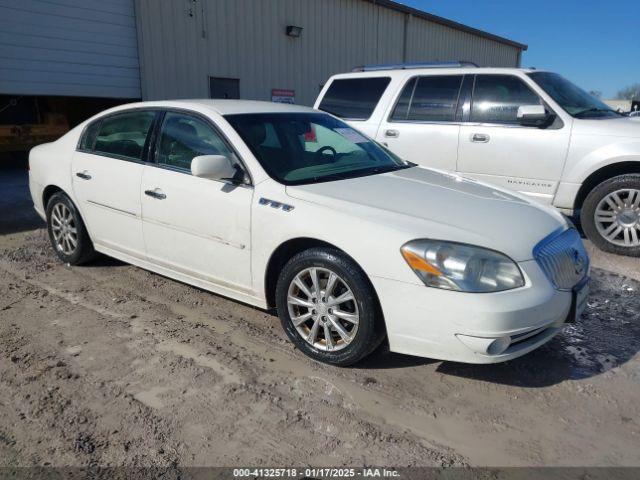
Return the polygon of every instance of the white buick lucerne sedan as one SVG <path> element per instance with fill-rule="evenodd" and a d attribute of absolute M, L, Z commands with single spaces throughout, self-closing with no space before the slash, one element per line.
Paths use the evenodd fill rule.
<path fill-rule="evenodd" d="M 55 142 L 35 147 L 30 154 L 30 188 L 36 210 L 47 222 L 50 239 L 59 259 L 74 265 L 89 261 L 97 251 L 158 273 L 261 308 L 276 309 L 286 333 L 299 349 L 314 359 L 337 365 L 349 365 L 363 358 L 386 339 L 392 351 L 440 359 L 474 363 L 493 363 L 518 357 L 549 341 L 564 325 L 579 316 L 586 302 L 589 262 L 578 232 L 557 212 L 506 190 L 406 162 L 334 116 L 302 107 L 261 102 L 198 100 L 137 103 L 114 108 L 89 119 Z"/>

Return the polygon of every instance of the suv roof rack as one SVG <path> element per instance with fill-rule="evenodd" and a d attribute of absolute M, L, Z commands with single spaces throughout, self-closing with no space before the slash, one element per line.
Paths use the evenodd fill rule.
<path fill-rule="evenodd" d="M 379 71 L 382 70 L 409 69 L 432 68 L 444 68 L 479 67 L 476 63 L 468 61 L 452 61 L 448 62 L 428 62 L 408 63 L 388 64 L 368 65 L 358 66 L 352 69 L 352 72 Z"/>

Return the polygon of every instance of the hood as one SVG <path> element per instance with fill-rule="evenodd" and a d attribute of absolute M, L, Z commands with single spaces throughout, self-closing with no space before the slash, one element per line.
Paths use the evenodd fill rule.
<path fill-rule="evenodd" d="M 580 119 L 574 121 L 573 133 L 577 134 L 593 136 L 607 136 L 633 138 L 640 138 L 640 117 L 620 117 L 618 118 L 590 119 Z"/>
<path fill-rule="evenodd" d="M 547 235 L 567 225 L 565 218 L 553 209 L 530 201 L 519 195 L 452 174 L 422 167 L 414 167 L 394 172 L 331 182 L 286 187 L 287 194 L 294 198 L 322 205 L 344 214 L 348 214 L 406 232 L 409 240 L 415 238 L 431 238 L 473 244 L 503 252 L 515 260 L 522 261 L 531 259 L 534 246 Z"/>

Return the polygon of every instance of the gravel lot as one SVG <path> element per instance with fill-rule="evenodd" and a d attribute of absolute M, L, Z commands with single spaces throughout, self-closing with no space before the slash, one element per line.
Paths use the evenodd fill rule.
<path fill-rule="evenodd" d="M 49 246 L 43 225 L 30 206 L 24 170 L 5 165 L 0 171 L 0 465 L 117 466 L 263 465 L 268 466 L 390 465 L 394 466 L 505 465 L 640 465 L 640 260 L 606 255 L 593 250 L 592 291 L 584 317 L 544 347 L 516 361 L 492 366 L 472 366 L 391 354 L 382 348 L 357 368 L 339 369 L 314 363 L 295 350 L 287 340 L 275 316 L 105 257 L 84 268 L 62 266 Z"/>

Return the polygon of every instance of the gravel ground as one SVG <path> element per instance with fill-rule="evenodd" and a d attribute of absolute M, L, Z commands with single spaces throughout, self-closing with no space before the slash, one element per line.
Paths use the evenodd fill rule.
<path fill-rule="evenodd" d="M 104 257 L 85 267 L 68 267 L 56 260 L 42 225 L 30 208 L 24 170 L 0 169 L 0 450 L 0 466 L 159 466 L 225 465 L 316 466 L 343 465 L 444 466 L 469 465 L 640 466 L 640 354 L 640 261 L 593 252 L 592 291 L 584 317 L 545 346 L 519 360 L 492 366 L 473 366 L 392 354 L 382 348 L 356 368 L 338 369 L 309 361 L 286 340 L 276 316 Z"/>

